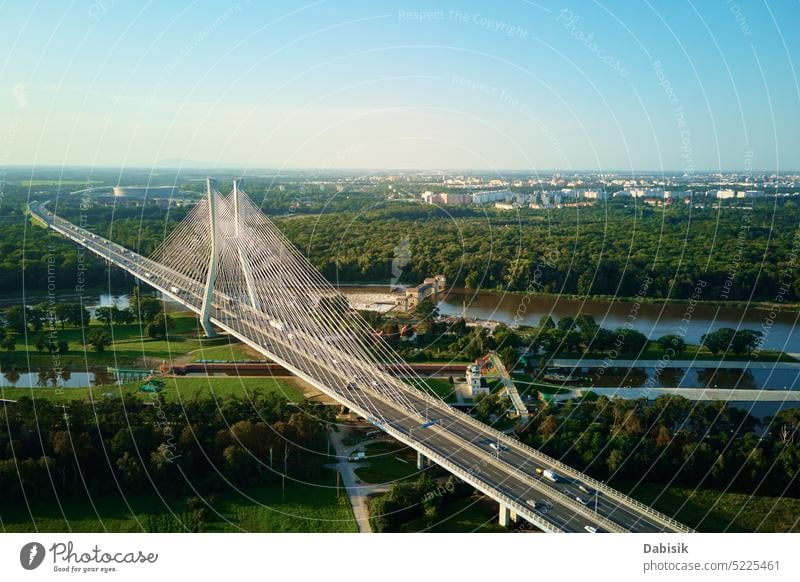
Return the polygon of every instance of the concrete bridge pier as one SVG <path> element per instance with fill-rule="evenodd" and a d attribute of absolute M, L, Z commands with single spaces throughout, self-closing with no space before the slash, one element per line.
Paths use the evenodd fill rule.
<path fill-rule="evenodd" d="M 422 453 L 418 451 L 417 454 L 417 469 L 420 470 L 424 469 L 427 464 L 427 459 Z"/>
<path fill-rule="evenodd" d="M 501 526 L 505 527 L 509 527 L 511 523 L 517 523 L 519 518 L 516 512 L 500 501 L 499 506 L 499 512 L 498 521 Z"/>
<path fill-rule="evenodd" d="M 511 521 L 511 511 L 508 506 L 501 502 L 499 505 L 499 515 L 498 520 L 499 524 L 503 527 L 508 527 Z"/>

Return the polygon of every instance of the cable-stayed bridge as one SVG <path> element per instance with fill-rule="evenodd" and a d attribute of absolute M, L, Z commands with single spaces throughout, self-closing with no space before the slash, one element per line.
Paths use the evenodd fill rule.
<path fill-rule="evenodd" d="M 28 205 L 33 216 L 56 231 L 131 274 L 199 315 L 205 333 L 213 336 L 219 328 L 247 344 L 354 411 L 391 436 L 416 450 L 420 469 L 430 460 L 500 503 L 500 523 L 523 519 L 543 530 L 553 532 L 688 532 L 693 531 L 675 520 L 454 409 L 430 393 L 423 380 L 383 341 L 375 338 L 369 326 L 245 194 L 236 180 L 230 195 L 220 195 L 209 178 L 206 196 L 171 233 L 149 259 L 54 215 L 43 202 Z"/>

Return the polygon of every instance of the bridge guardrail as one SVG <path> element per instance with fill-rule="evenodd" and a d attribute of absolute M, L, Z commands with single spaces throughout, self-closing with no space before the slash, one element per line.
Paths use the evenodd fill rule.
<path fill-rule="evenodd" d="M 491 486 L 483 482 L 479 478 L 465 470 L 445 457 L 433 451 L 426 450 L 425 455 L 434 462 L 447 470 L 461 480 L 471 484 L 496 500 L 514 510 L 516 514 L 521 515 L 527 520 L 541 528 L 556 533 L 564 533 L 563 529 L 531 512 L 528 508 L 506 494 L 496 490 L 491 490 Z M 414 440 L 390 427 L 387 432 L 393 432 L 396 439 L 401 441 Z"/>
<path fill-rule="evenodd" d="M 600 524 L 610 531 L 615 532 L 623 532 L 627 530 L 599 513 L 594 513 L 565 493 L 548 484 L 534 479 L 532 480 L 517 468 L 510 464 L 497 459 L 492 455 L 478 448 L 478 452 L 490 462 L 505 468 L 510 468 L 510 472 L 523 482 L 530 481 L 533 489 L 545 490 L 546 494 L 554 498 L 560 498 L 563 504 L 574 509 L 579 513 Z M 447 458 L 432 450 L 422 441 L 399 431 L 395 431 L 403 437 L 394 437 L 401 441 L 412 441 L 422 448 L 426 449 L 424 454 L 442 466 L 455 467 L 462 474 L 469 474 Z M 500 495 L 511 501 L 505 502 L 523 510 L 516 513 L 531 514 L 524 506 L 498 490 L 489 494 L 496 497 Z M 390 406 L 399 406 L 378 394 L 376 396 Z M 470 481 L 460 476 L 459 479 Z"/>
<path fill-rule="evenodd" d="M 571 467 L 520 441 L 510 438 L 505 434 L 490 426 L 480 422 L 468 415 L 436 399 L 431 398 L 427 393 L 419 392 L 438 406 L 447 406 L 450 411 L 471 424 L 491 433 L 503 442 L 524 451 L 544 464 L 553 466 L 565 474 L 588 484 L 612 498 L 635 508 L 646 514 L 662 524 L 666 524 L 680 532 L 687 533 L 694 533 L 693 529 L 639 501 L 589 476 L 579 472 Z"/>

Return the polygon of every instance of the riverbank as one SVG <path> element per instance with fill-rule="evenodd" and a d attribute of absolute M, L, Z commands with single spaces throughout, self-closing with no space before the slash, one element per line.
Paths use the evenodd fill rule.
<path fill-rule="evenodd" d="M 488 292 L 466 292 L 450 288 L 438 304 L 440 315 L 502 323 L 514 327 L 537 327 L 542 317 L 550 317 L 555 320 L 582 315 L 590 315 L 600 327 L 612 330 L 629 326 L 652 340 L 671 334 L 679 335 L 687 344 L 699 344 L 703 335 L 723 328 L 746 329 L 762 332 L 761 350 L 785 352 L 800 352 L 800 335 L 794 332 L 800 321 L 800 312 L 781 310 L 776 312 L 759 309 L 752 304 L 746 308 L 722 303 L 688 305 L 683 303 L 651 303 L 619 299 L 571 298 L 563 296 L 542 295 L 500 294 Z"/>
<path fill-rule="evenodd" d="M 706 299 L 691 299 L 640 297 L 605 295 L 589 295 L 542 293 L 529 294 L 521 290 L 508 290 L 500 288 L 483 288 L 477 289 L 453 286 L 446 290 L 445 295 L 452 293 L 463 295 L 476 296 L 480 295 L 524 297 L 533 297 L 556 300 L 582 301 L 596 301 L 630 303 L 636 302 L 647 305 L 696 305 L 718 307 L 741 308 L 770 311 L 775 307 L 775 303 L 766 301 L 741 301 Z M 337 282 L 336 287 L 343 292 L 350 291 L 355 292 L 359 289 L 368 290 L 374 292 L 379 289 L 385 289 L 388 294 L 392 286 L 382 282 Z M 800 303 L 780 303 L 781 311 L 788 312 L 800 313 Z"/>
<path fill-rule="evenodd" d="M 741 359 L 727 358 L 723 359 L 708 353 L 709 358 L 700 357 L 690 360 L 666 360 L 638 358 L 634 359 L 618 359 L 612 360 L 588 357 L 576 358 L 553 358 L 548 364 L 553 367 L 576 368 L 641 367 L 646 368 L 679 368 L 683 369 L 698 368 L 735 369 L 765 369 L 769 370 L 780 369 L 795 369 L 800 370 L 800 362 L 794 356 L 787 354 L 767 354 L 768 359 Z"/>

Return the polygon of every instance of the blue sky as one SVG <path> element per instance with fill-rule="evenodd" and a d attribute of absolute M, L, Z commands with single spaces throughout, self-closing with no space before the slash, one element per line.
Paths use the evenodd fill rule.
<path fill-rule="evenodd" d="M 722 169 L 747 169 L 783 172 L 800 169 L 800 83 L 798 79 L 800 3 L 768 1 L 561 2 L 510 0 L 503 2 L 382 2 L 378 1 L 256 2 L 136 2 L 125 0 L 4 2 L 0 11 L 0 164 L 147 166 L 167 160 L 190 160 L 255 168 L 435 168 L 700 171 Z"/>

